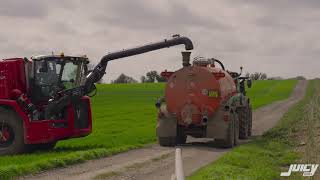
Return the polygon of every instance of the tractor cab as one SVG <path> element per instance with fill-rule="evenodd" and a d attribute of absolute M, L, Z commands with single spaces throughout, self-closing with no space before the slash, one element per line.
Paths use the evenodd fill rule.
<path fill-rule="evenodd" d="M 32 101 L 36 104 L 40 102 L 46 102 L 58 92 L 64 90 L 73 88 L 81 86 L 83 83 L 88 70 L 86 65 L 90 62 L 87 57 L 64 56 L 62 53 L 60 56 L 55 55 L 45 56 L 40 56 L 32 57 L 33 65 L 32 71 L 30 75 L 31 88 L 32 92 L 31 96 Z"/>

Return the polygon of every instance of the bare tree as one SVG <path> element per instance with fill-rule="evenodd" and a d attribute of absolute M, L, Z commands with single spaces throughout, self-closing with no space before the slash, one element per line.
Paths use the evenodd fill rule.
<path fill-rule="evenodd" d="M 161 76 L 157 71 L 152 70 L 152 71 L 147 72 L 146 75 L 147 76 L 142 76 L 141 78 L 141 82 L 152 82 L 152 83 L 156 81 L 159 82 L 165 82 L 166 80 L 166 78 Z"/>
<path fill-rule="evenodd" d="M 267 74 L 265 73 L 260 72 L 256 72 L 251 74 L 250 75 L 249 77 L 253 80 L 266 80 L 267 78 Z M 247 74 L 249 74 L 248 72 Z"/>
<path fill-rule="evenodd" d="M 266 73 L 262 73 L 260 77 L 261 80 L 266 80 L 267 78 L 267 77 Z"/>
<path fill-rule="evenodd" d="M 114 84 L 125 83 L 137 83 L 138 81 L 133 78 L 126 75 L 122 73 L 119 77 L 112 81 L 110 82 Z"/>
<path fill-rule="evenodd" d="M 141 79 L 141 83 L 145 83 L 146 81 L 146 77 L 145 76 L 141 76 L 140 81 Z"/>

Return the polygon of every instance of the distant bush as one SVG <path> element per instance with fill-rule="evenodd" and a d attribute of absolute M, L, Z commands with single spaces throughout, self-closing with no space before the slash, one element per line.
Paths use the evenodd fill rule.
<path fill-rule="evenodd" d="M 122 73 L 119 77 L 112 81 L 110 82 L 113 84 L 128 83 L 137 83 L 138 81 L 133 78 Z"/>
<path fill-rule="evenodd" d="M 141 76 L 140 80 L 141 80 L 142 83 L 149 82 L 149 83 L 152 82 L 150 83 L 159 82 L 165 82 L 166 80 L 166 78 L 161 76 L 158 72 L 153 70 L 154 71 L 150 71 L 146 73 L 146 76 Z"/>

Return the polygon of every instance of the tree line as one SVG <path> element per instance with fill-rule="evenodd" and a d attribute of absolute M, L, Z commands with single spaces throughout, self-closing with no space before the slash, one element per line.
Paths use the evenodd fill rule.
<path fill-rule="evenodd" d="M 140 77 L 140 82 L 143 83 L 147 83 L 162 82 L 166 82 L 166 78 L 161 76 L 157 71 L 153 70 L 146 73 L 146 74 Z M 139 81 L 135 79 L 134 78 L 124 74 L 125 73 L 122 73 L 115 79 L 110 82 L 114 84 L 127 83 L 138 83 Z M 255 80 L 259 80 L 276 79 L 281 79 L 280 77 L 268 78 L 267 74 L 265 73 L 260 72 L 257 72 L 253 73 L 246 73 L 245 77 L 250 77 L 250 79 Z"/>
<path fill-rule="evenodd" d="M 148 72 L 143 76 L 141 76 L 140 81 L 142 83 L 148 83 L 161 82 L 165 82 L 166 80 L 166 78 L 161 76 L 158 72 L 153 70 Z M 122 73 L 116 79 L 111 81 L 111 83 L 117 84 L 124 83 L 138 83 L 138 81 L 132 77 L 129 76 Z"/>

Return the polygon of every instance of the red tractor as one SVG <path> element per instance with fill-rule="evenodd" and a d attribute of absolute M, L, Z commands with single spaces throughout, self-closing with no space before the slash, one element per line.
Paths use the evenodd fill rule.
<path fill-rule="evenodd" d="M 28 150 L 49 149 L 53 148 L 57 141 L 66 139 L 86 136 L 90 134 L 92 130 L 92 119 L 90 101 L 89 95 L 96 89 L 94 83 L 99 81 L 105 73 L 108 61 L 144 53 L 181 44 L 184 44 L 186 50 L 192 50 L 193 46 L 192 41 L 186 37 L 174 36 L 173 38 L 158 42 L 134 48 L 111 53 L 103 57 L 97 66 L 91 72 L 86 68 L 89 61 L 86 57 L 67 56 L 61 55 L 37 56 L 30 59 L 24 58 L 3 59 L 0 64 L 0 155 L 21 153 Z"/>
<path fill-rule="evenodd" d="M 226 71 L 223 64 L 217 59 L 213 59 L 198 58 L 193 61 L 193 65 L 190 64 L 190 52 L 183 52 L 183 68 L 173 72 L 164 71 L 161 75 L 168 79 L 165 90 L 165 97 L 160 98 L 155 105 L 159 110 L 158 115 L 157 134 L 160 146 L 173 146 L 177 144 L 184 144 L 188 135 L 198 138 L 214 138 L 222 147 L 232 147 L 237 144 L 239 138 L 245 139 L 251 135 L 252 123 L 252 110 L 250 100 L 246 95 L 245 86 L 245 80 L 249 88 L 251 85 L 251 80 L 246 77 L 240 77 L 241 73 L 232 72 Z M 216 63 L 220 64 L 220 68 L 216 67 Z"/>

